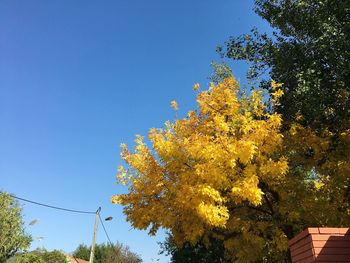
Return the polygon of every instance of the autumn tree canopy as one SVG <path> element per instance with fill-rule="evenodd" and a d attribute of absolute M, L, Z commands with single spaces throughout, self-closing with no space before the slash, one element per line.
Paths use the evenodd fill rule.
<path fill-rule="evenodd" d="M 255 91 L 249 96 L 240 96 L 238 83 L 232 78 L 227 78 L 224 82 L 210 86 L 209 90 L 198 93 L 198 111 L 191 111 L 186 118 L 168 124 L 162 129 L 151 129 L 148 136 L 153 148 L 148 147 L 141 136 L 137 136 L 135 149 L 131 153 L 124 144 L 122 156 L 129 168 L 119 166 L 118 182 L 129 185 L 129 194 L 113 196 L 113 202 L 122 204 L 128 219 L 135 228 L 144 229 L 150 228 L 150 233 L 154 234 L 160 226 L 170 230 L 174 238 L 179 245 L 186 241 L 194 243 L 200 238 L 213 236 L 224 239 L 226 248 L 247 247 L 241 242 L 242 238 L 263 249 L 264 238 L 258 236 L 270 226 L 273 234 L 273 243 L 282 251 L 286 250 L 286 241 L 281 230 L 277 227 L 268 225 L 263 222 L 257 225 L 245 220 L 245 214 L 250 210 L 258 211 L 267 198 L 266 187 L 274 188 L 283 180 L 288 170 L 287 159 L 282 154 L 283 137 L 280 132 L 281 116 L 272 112 L 264 105 L 261 92 Z M 275 103 L 282 94 L 278 84 L 273 83 L 275 91 L 274 96 Z M 237 257 L 246 257 L 247 253 L 239 252 L 245 254 Z M 252 258 L 258 256 L 250 252 Z M 242 227 L 246 223 L 246 228 Z M 256 230 L 252 231 L 253 226 Z"/>
<path fill-rule="evenodd" d="M 264 102 L 262 90 L 252 91 L 250 95 L 241 94 L 237 81 L 230 77 L 216 85 L 211 83 L 209 89 L 197 93 L 198 110 L 189 112 L 187 117 L 167 123 L 163 129 L 150 129 L 148 136 L 150 147 L 141 136 L 137 136 L 135 148 L 131 151 L 124 144 L 121 155 L 128 167 L 119 166 L 118 182 L 129 186 L 129 193 L 117 195 L 112 198 L 113 202 L 124 206 L 124 212 L 133 226 L 139 229 L 149 229 L 150 234 L 154 234 L 161 227 L 169 230 L 176 245 L 181 246 L 186 243 L 195 244 L 199 241 L 210 246 L 210 240 L 220 240 L 224 243 L 225 257 L 236 262 L 255 262 L 259 260 L 282 262 L 288 262 L 287 241 L 307 226 L 320 226 L 324 225 L 341 226 L 349 223 L 349 206 L 347 201 L 350 166 L 345 154 L 350 152 L 350 133 L 345 132 L 338 138 L 339 146 L 336 151 L 331 151 L 333 135 L 329 130 L 320 136 L 310 129 L 302 126 L 297 119 L 286 132 L 281 130 L 282 116 L 274 111 L 283 93 L 281 85 L 272 81 L 271 103 Z M 177 104 L 172 101 L 172 107 L 177 108 Z M 200 88 L 196 83 L 194 90 Z"/>
<path fill-rule="evenodd" d="M 350 133 L 349 46 L 350 10 L 349 1 L 323 0 L 255 0 L 255 12 L 272 26 L 274 31 L 272 36 L 253 30 L 248 34 L 231 38 L 219 50 L 225 58 L 248 61 L 251 66 L 248 77 L 254 80 L 261 78 L 259 88 L 247 97 L 240 93 L 236 82 L 228 77 L 226 66 L 219 68 L 220 74 L 214 74 L 209 90 L 200 92 L 197 97 L 198 109 L 183 119 L 170 122 L 162 129 L 152 129 L 148 135 L 149 143 L 138 137 L 136 149 L 129 151 L 124 145 L 122 155 L 128 166 L 120 168 L 119 181 L 129 186 L 128 194 L 115 196 L 112 201 L 122 204 L 128 219 L 136 228 L 149 229 L 152 234 L 160 227 L 170 230 L 169 251 L 181 261 L 182 255 L 198 256 L 204 258 L 220 252 L 212 247 L 222 243 L 226 259 L 236 262 L 288 262 L 287 241 L 307 226 L 349 226 L 350 222 Z M 271 104 L 262 99 L 263 90 L 268 90 L 272 98 Z M 271 84 L 271 78 L 284 85 Z M 178 108 L 175 100 L 171 106 Z M 176 250 L 176 246 L 181 248 L 184 243 L 183 250 Z M 209 249 L 206 255 L 203 245 Z"/>

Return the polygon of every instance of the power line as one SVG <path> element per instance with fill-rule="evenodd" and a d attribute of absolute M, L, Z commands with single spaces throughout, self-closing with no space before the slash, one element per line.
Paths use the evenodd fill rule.
<path fill-rule="evenodd" d="M 23 198 L 15 196 L 16 195 L 9 194 L 11 197 L 16 199 L 24 201 L 30 203 L 46 207 L 58 210 L 62 210 L 63 211 L 76 213 L 89 214 L 96 214 L 96 212 L 86 211 L 76 210 L 70 209 L 59 207 L 54 206 L 37 202 L 33 201 Z"/>
<path fill-rule="evenodd" d="M 100 215 L 100 213 L 98 213 L 99 218 L 104 231 L 107 238 L 110 244 L 114 246 L 110 239 L 105 227 Z"/>
<path fill-rule="evenodd" d="M 117 257 L 120 255 L 120 251 L 118 251 L 116 247 L 112 242 L 110 239 L 105 227 L 100 215 L 100 213 L 98 213 L 99 218 L 105 234 L 108 240 L 110 245 L 113 247 Z"/>
<path fill-rule="evenodd" d="M 113 247 L 115 251 L 117 256 L 119 255 L 119 252 L 115 246 L 112 242 L 105 227 L 102 219 L 100 215 L 100 207 L 96 212 L 88 211 L 76 210 L 59 207 L 46 204 L 33 201 L 23 198 L 10 194 L 8 195 L 15 199 L 16 199 L 30 203 L 46 207 L 58 210 L 62 210 L 62 211 L 78 213 L 89 214 L 97 214 L 101 223 L 102 226 L 105 234 L 108 240 L 109 244 Z"/>

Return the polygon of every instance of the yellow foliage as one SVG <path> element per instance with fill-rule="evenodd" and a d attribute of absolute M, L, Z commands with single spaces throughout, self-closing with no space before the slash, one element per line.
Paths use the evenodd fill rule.
<path fill-rule="evenodd" d="M 178 110 L 178 105 L 176 101 L 175 100 L 171 101 L 170 106 L 171 104 L 171 106 L 174 110 Z"/>
<path fill-rule="evenodd" d="M 350 184 L 350 131 L 344 131 L 340 134 L 332 134 L 326 130 L 317 133 L 301 125 L 303 116 L 299 115 L 295 122 L 285 126 L 282 134 L 282 120 L 280 115 L 271 111 L 279 102 L 279 98 L 283 95 L 281 85 L 272 81 L 272 105 L 266 106 L 261 90 L 253 91 L 250 96 L 240 95 L 238 83 L 232 78 L 228 78 L 214 86 L 212 82 L 208 90 L 197 93 L 198 110 L 188 112 L 186 118 L 166 123 L 165 127 L 160 129 L 151 129 L 148 134 L 150 146 L 145 145 L 141 136 L 137 136 L 135 148 L 131 151 L 122 143 L 122 156 L 128 167 L 119 166 L 117 178 L 119 183 L 128 185 L 129 193 L 112 196 L 112 202 L 123 205 L 127 218 L 135 228 L 149 229 L 150 234 L 155 234 L 158 228 L 163 227 L 170 231 L 175 242 L 180 245 L 186 242 L 195 243 L 202 238 L 213 237 L 224 241 L 226 255 L 237 262 L 254 262 L 265 255 L 278 261 L 284 258 L 287 250 L 287 240 L 307 226 L 344 226 L 350 223 L 349 214 L 349 204 L 346 200 L 348 188 Z M 174 109 L 178 108 L 177 103 L 172 100 L 171 105 Z M 193 90 L 199 90 L 199 84 L 195 84 Z"/>
<path fill-rule="evenodd" d="M 314 131 L 300 124 L 303 117 L 299 115 L 296 121 L 290 125 L 290 129 L 285 132 L 285 148 L 288 152 L 289 168 L 291 175 L 285 183 L 291 189 L 284 199 L 279 208 L 282 212 L 287 214 L 290 219 L 296 220 L 301 218 L 310 225 L 319 226 L 347 227 L 350 223 L 350 217 L 344 212 L 349 209 L 350 201 L 350 194 L 348 186 L 350 185 L 350 161 L 349 157 L 350 151 L 350 130 L 343 131 L 339 134 L 330 132 L 326 129 L 319 131 Z M 302 167 L 303 177 L 298 176 Z M 283 193 L 281 189 L 278 190 Z"/>
<path fill-rule="evenodd" d="M 195 83 L 193 86 L 193 90 L 195 90 L 195 91 L 199 89 L 200 88 L 200 84 L 199 83 Z"/>
<path fill-rule="evenodd" d="M 169 229 L 177 242 L 181 244 L 186 241 L 195 242 L 205 233 L 215 228 L 225 229 L 232 213 L 231 207 L 245 203 L 257 206 L 261 204 L 264 193 L 259 184 L 265 181 L 273 180 L 284 176 L 288 171 L 287 159 L 278 154 L 282 145 L 281 122 L 280 115 L 269 112 L 264 104 L 261 92 L 253 92 L 251 96 L 238 97 L 239 85 L 232 77 L 217 85 L 211 84 L 209 90 L 200 92 L 197 97 L 198 110 L 189 112 L 188 117 L 168 124 L 162 129 L 151 129 L 148 135 L 151 145 L 149 149 L 143 142 L 142 137 L 137 136 L 135 149 L 131 152 L 123 144 L 122 157 L 128 165 L 129 169 L 119 168 L 118 180 L 123 184 L 127 182 L 129 186 L 129 194 L 113 196 L 113 203 L 123 204 L 125 214 L 134 227 L 145 229 L 149 226 L 153 234 L 160 226 Z M 174 100 L 170 105 L 177 110 L 177 104 Z M 198 89 L 199 85 L 195 84 L 194 90 Z"/>

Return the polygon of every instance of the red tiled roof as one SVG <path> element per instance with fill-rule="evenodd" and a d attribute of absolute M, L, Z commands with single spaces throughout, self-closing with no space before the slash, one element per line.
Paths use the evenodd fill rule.
<path fill-rule="evenodd" d="M 90 262 L 82 259 L 79 259 L 69 255 L 66 255 L 66 256 L 68 263 L 88 263 Z"/>

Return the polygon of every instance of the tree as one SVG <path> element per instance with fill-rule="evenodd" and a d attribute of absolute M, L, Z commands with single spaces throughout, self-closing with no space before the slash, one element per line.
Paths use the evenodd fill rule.
<path fill-rule="evenodd" d="M 261 86 L 269 89 L 269 78 L 283 84 L 283 90 L 285 94 L 277 111 L 281 113 L 286 124 L 293 122 L 298 115 L 303 115 L 302 125 L 307 127 L 311 127 L 317 131 L 326 129 L 332 132 L 340 133 L 350 128 L 350 32 L 350 1 L 325 0 L 255 0 L 255 12 L 269 23 L 274 30 L 273 36 L 261 33 L 254 29 L 248 34 L 237 37 L 231 37 L 219 51 L 225 56 L 234 60 L 247 60 L 251 66 L 250 78 L 262 77 Z"/>
<path fill-rule="evenodd" d="M 111 244 L 97 244 L 95 247 L 95 251 L 94 262 L 99 263 L 138 263 L 143 262 L 138 255 L 130 251 L 128 247 L 118 243 L 113 245 Z M 80 244 L 73 254 L 74 257 L 79 258 L 86 260 L 89 260 L 90 256 L 90 248 L 83 244 Z"/>
<path fill-rule="evenodd" d="M 27 254 L 23 254 L 16 257 L 16 263 L 45 263 L 45 262 L 41 256 L 35 253 L 25 253 Z"/>
<path fill-rule="evenodd" d="M 171 234 L 171 244 L 183 250 L 177 256 L 192 250 L 193 255 L 204 246 L 212 251 L 214 242 L 223 243 L 225 258 L 230 261 L 239 262 L 289 262 L 287 241 L 308 226 L 321 226 L 329 224 L 333 226 L 345 226 L 350 223 L 349 206 L 344 200 L 349 180 L 350 163 L 345 158 L 350 152 L 350 133 L 344 133 L 338 141 L 342 146 L 330 154 L 330 137 L 322 136 L 296 122 L 290 125 L 290 129 L 282 130 L 282 118 L 275 110 L 283 93 L 281 84 L 271 82 L 271 102 L 264 102 L 262 90 L 253 90 L 250 95 L 240 94 L 237 81 L 230 77 L 216 85 L 212 83 L 207 91 L 199 92 L 197 98 L 198 110 L 189 112 L 186 118 L 167 123 L 164 129 L 151 129 L 148 136 L 152 147 L 148 147 L 141 136 L 137 136 L 135 149 L 131 152 L 124 144 L 121 155 L 129 167 L 119 166 L 118 182 L 129 186 L 129 193 L 113 196 L 112 202 L 123 205 L 127 218 L 135 228 L 148 229 L 150 234 L 155 234 L 159 227 L 167 228 Z M 328 159 L 322 164 L 316 165 L 327 153 Z M 313 150 L 305 157 L 305 151 Z M 194 88 L 198 89 L 197 83 Z"/>
<path fill-rule="evenodd" d="M 73 253 L 73 255 L 74 257 L 86 260 L 89 260 L 90 256 L 90 248 L 84 244 L 80 244 L 75 250 Z"/>
<path fill-rule="evenodd" d="M 302 198 L 297 202 L 291 202 L 288 208 L 301 220 L 307 225 L 320 226 L 346 226 L 349 220 L 350 198 L 350 165 L 348 157 L 350 150 L 349 132 L 350 128 L 350 13 L 350 1 L 322 0 L 255 0 L 255 12 L 268 22 L 274 28 L 273 37 L 260 33 L 254 28 L 250 34 L 230 38 L 226 43 L 225 48 L 218 49 L 228 58 L 235 60 L 247 60 L 251 66 L 250 74 L 251 78 L 261 77 L 260 87 L 270 90 L 268 82 L 271 78 L 283 84 L 282 88 L 284 94 L 275 110 L 282 115 L 285 140 L 288 151 L 289 173 L 293 175 L 290 184 L 296 185 L 296 178 L 303 178 L 302 185 L 313 183 L 317 186 L 317 195 L 311 194 L 308 199 L 305 193 L 310 194 L 308 190 L 300 191 Z M 318 211 L 324 204 L 336 216 L 328 218 Z M 302 204 L 303 209 L 295 208 L 296 204 Z M 318 202 L 313 201 L 316 197 Z"/>
<path fill-rule="evenodd" d="M 67 260 L 65 255 L 61 252 L 57 250 L 54 250 L 50 252 L 46 251 L 44 251 L 41 256 L 45 263 L 67 263 Z"/>
<path fill-rule="evenodd" d="M 37 249 L 34 251 L 32 251 L 28 253 L 25 253 L 17 255 L 14 259 L 16 263 L 67 263 L 67 260 L 65 255 L 61 252 L 57 250 L 54 250 L 50 252 L 44 249 Z"/>
<path fill-rule="evenodd" d="M 168 236 L 164 242 L 160 244 L 161 246 L 161 250 L 160 254 L 171 255 L 171 263 L 186 263 L 184 262 L 192 263 L 204 263 L 208 262 L 215 263 L 229 263 L 224 257 L 224 245 L 222 241 L 217 239 L 212 239 L 209 244 L 203 244 L 203 242 L 198 242 L 194 245 L 188 242 L 184 243 L 182 247 L 178 247 L 172 240 L 171 236 Z"/>
<path fill-rule="evenodd" d="M 272 191 L 287 173 L 288 167 L 285 157 L 280 154 L 282 145 L 282 135 L 279 130 L 281 125 L 281 115 L 270 112 L 264 105 L 260 91 L 253 91 L 250 96 L 240 97 L 238 84 L 232 77 L 217 85 L 212 84 L 208 91 L 199 92 L 197 99 L 199 110 L 189 112 L 188 117 L 168 124 L 164 129 L 151 129 L 148 136 L 152 144 L 153 152 L 144 143 L 141 136 L 137 136 L 135 152 L 131 152 L 123 145 L 122 158 L 128 163 L 130 170 L 120 167 L 118 176 L 120 183 L 129 184 L 129 193 L 113 197 L 113 202 L 122 204 L 127 218 L 135 228 L 144 229 L 150 228 L 150 234 L 154 234 L 160 226 L 170 230 L 174 241 L 178 246 L 187 242 L 194 244 L 200 239 L 207 244 L 211 238 L 222 240 L 228 257 L 246 262 L 257 260 L 266 250 L 267 245 L 275 248 L 274 256 L 278 257 L 287 250 L 286 236 L 280 225 L 274 223 L 271 210 L 265 210 L 261 205 L 271 206 Z M 273 83 L 275 91 L 273 99 L 277 104 L 278 97 L 282 95 L 277 84 Z"/>
<path fill-rule="evenodd" d="M 113 202 L 122 204 L 128 220 L 137 228 L 150 230 L 153 235 L 159 227 L 167 228 L 171 235 L 171 243 L 165 243 L 172 255 L 197 254 L 201 246 L 208 248 L 208 253 L 212 252 L 214 242 L 223 242 L 226 259 L 236 262 L 288 262 L 287 241 L 307 226 L 348 226 L 350 222 L 350 163 L 348 159 L 350 152 L 349 49 L 350 1 L 318 0 L 255 0 L 256 12 L 270 23 L 276 29 L 271 37 L 254 29 L 247 35 L 231 38 L 220 51 L 224 56 L 237 60 L 247 60 L 251 66 L 248 77 L 254 80 L 261 78 L 260 86 L 247 97 L 231 85 L 225 77 L 229 77 L 227 67 L 219 67 L 212 81 L 217 85 L 211 85 L 208 91 L 200 93 L 197 99 L 199 106 L 198 112 L 190 112 L 187 118 L 170 123 L 163 129 L 152 129 L 149 134 L 150 148 L 138 136 L 135 149 L 131 152 L 123 145 L 122 156 L 128 165 L 127 169 L 120 167 L 118 181 L 129 186 L 129 193 L 111 198 Z M 269 91 L 273 101 L 263 104 L 262 88 Z M 272 118 L 276 121 L 272 129 L 268 124 Z M 284 85 L 270 84 L 271 78 Z M 271 161 L 268 165 L 260 162 L 260 158 Z M 238 104 L 237 114 L 229 110 L 236 109 Z M 243 146 L 252 145 L 251 150 Z M 265 151 L 266 142 L 270 148 Z M 266 138 L 266 134 L 276 139 Z"/>
<path fill-rule="evenodd" d="M 293 178 L 303 178 L 301 185 L 315 184 L 316 188 L 315 193 L 310 195 L 310 189 L 299 192 L 298 201 L 290 203 L 288 207 L 298 221 L 304 221 L 304 226 L 345 226 L 349 224 L 350 194 L 350 165 L 348 157 L 350 150 L 349 134 L 350 126 L 350 67 L 350 1 L 320 0 L 255 0 L 255 11 L 273 27 L 274 31 L 271 37 L 254 29 L 250 34 L 230 38 L 226 43 L 225 48 L 218 49 L 226 57 L 235 60 L 247 60 L 251 66 L 250 78 L 263 78 L 259 86 L 269 90 L 268 82 L 271 78 L 283 84 L 284 95 L 280 101 L 280 105 L 275 109 L 278 113 L 282 114 L 286 145 L 288 150 L 289 172 L 292 176 L 289 184 L 299 187 L 299 181 Z M 324 216 L 320 212 L 323 205 L 328 208 L 335 217 Z"/>
<path fill-rule="evenodd" d="M 21 214 L 22 210 L 17 201 L 14 200 L 11 196 L 4 192 L 0 192 L 0 262 L 4 262 L 11 257 L 16 253 L 24 250 L 28 248 L 32 240 L 30 236 L 25 233 L 24 227 Z"/>

